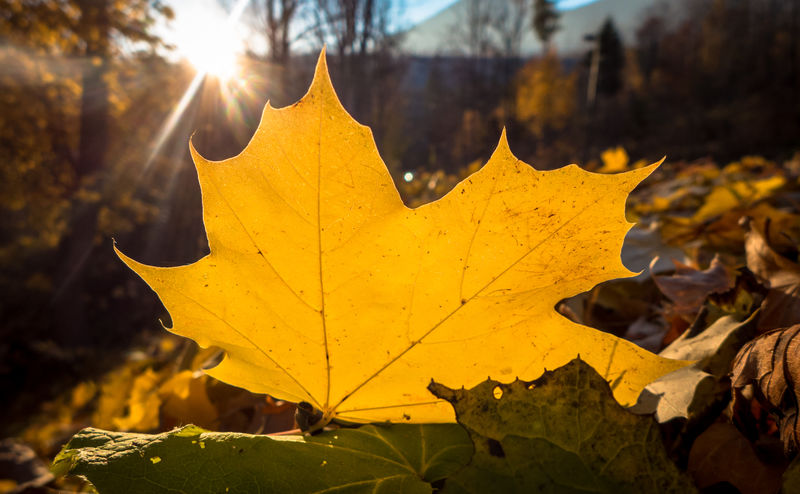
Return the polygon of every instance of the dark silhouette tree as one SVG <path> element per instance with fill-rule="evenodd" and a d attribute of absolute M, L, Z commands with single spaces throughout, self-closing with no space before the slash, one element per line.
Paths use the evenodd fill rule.
<path fill-rule="evenodd" d="M 267 52 L 269 60 L 276 64 L 284 66 L 288 64 L 291 56 L 291 46 L 293 40 L 291 36 L 291 27 L 303 4 L 303 0 L 254 0 L 251 4 L 253 29 L 263 35 L 267 45 Z"/>
<path fill-rule="evenodd" d="M 622 42 L 618 32 L 611 18 L 607 18 L 601 28 L 598 37 L 599 63 L 599 69 L 597 85 L 597 92 L 602 95 L 611 96 L 617 93 L 622 88 L 623 82 L 623 70 L 625 63 L 625 57 Z"/>
<path fill-rule="evenodd" d="M 553 0 L 534 0 L 534 4 L 532 26 L 538 38 L 542 42 L 545 53 L 549 52 L 551 47 L 551 41 L 552 37 L 559 28 L 558 21 L 560 15 L 556 9 L 556 2 Z"/>

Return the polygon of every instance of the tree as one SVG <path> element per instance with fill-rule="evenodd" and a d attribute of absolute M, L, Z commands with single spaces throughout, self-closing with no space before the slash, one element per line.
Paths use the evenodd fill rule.
<path fill-rule="evenodd" d="M 158 14 L 172 19 L 173 14 L 170 8 L 159 1 L 139 0 L 124 3 L 107 0 L 24 1 L 20 0 L 0 0 L 0 15 L 4 20 L 5 27 L 0 32 L 0 39 L 12 40 L 35 49 L 41 54 L 58 55 L 83 60 L 81 75 L 82 82 L 80 124 L 80 134 L 74 166 L 78 181 L 102 168 L 107 141 L 108 117 L 108 82 L 109 60 L 125 42 L 144 43 L 153 46 L 160 43 L 160 39 L 149 31 Z"/>
<path fill-rule="evenodd" d="M 392 61 L 392 53 L 396 39 L 390 31 L 389 15 L 393 4 L 392 0 L 316 0 L 310 12 L 313 29 L 319 44 L 328 46 L 330 54 L 335 54 L 335 58 L 330 59 L 333 78 L 343 81 L 340 86 L 344 88 L 341 97 L 346 107 L 357 117 L 366 117 L 395 94 L 379 93 L 395 86 L 396 81 L 390 81 L 394 77 L 400 77 L 397 73 L 400 66 Z"/>
<path fill-rule="evenodd" d="M 599 64 L 599 69 L 597 85 L 597 90 L 599 94 L 610 96 L 614 95 L 621 89 L 623 84 L 622 73 L 625 63 L 625 57 L 621 40 L 617 30 L 611 18 L 607 18 L 601 28 L 598 36 Z"/>
<path fill-rule="evenodd" d="M 495 8 L 490 20 L 491 26 L 497 36 L 499 43 L 499 52 L 505 58 L 515 58 L 519 56 L 520 52 L 520 47 L 526 24 L 525 20 L 528 16 L 529 4 L 529 0 L 510 0 L 506 2 L 499 3 Z"/>
<path fill-rule="evenodd" d="M 52 143 L 40 160 L 31 161 L 28 166 L 39 168 L 54 165 L 52 172 L 57 177 L 58 191 L 52 194 L 51 207 L 59 209 L 59 235 L 48 244 L 57 246 L 58 267 L 51 277 L 54 288 L 52 309 L 59 321 L 60 334 L 53 335 L 56 339 L 72 343 L 86 342 L 92 333 L 87 331 L 83 284 L 85 270 L 92 255 L 99 216 L 103 206 L 101 199 L 108 181 L 108 158 L 112 123 L 111 85 L 119 84 L 114 71 L 115 63 L 132 47 L 152 50 L 162 42 L 151 30 L 157 17 L 172 18 L 172 11 L 159 1 L 147 0 L 116 2 L 109 0 L 79 0 L 45 1 L 0 0 L 0 39 L 6 44 L 13 45 L 16 51 L 3 54 L 26 65 L 33 78 L 39 77 L 46 82 L 44 94 L 36 96 L 37 88 L 27 88 L 12 79 L 3 82 L 5 91 L 16 91 L 21 98 L 44 98 L 53 109 L 28 117 L 46 123 L 49 131 L 36 133 L 36 137 L 54 133 L 54 139 L 45 138 L 42 143 Z M 7 161 L 10 167 L 24 159 L 11 147 Z M 71 103 L 75 103 L 76 111 L 61 109 Z M 53 66 L 59 71 L 49 71 Z"/>
<path fill-rule="evenodd" d="M 386 41 L 388 30 L 387 14 L 391 6 L 391 0 L 316 0 L 315 7 L 313 11 L 315 30 L 320 44 L 331 43 L 334 47 L 334 52 L 338 54 L 340 61 L 349 55 L 364 55 Z"/>
<path fill-rule="evenodd" d="M 644 149 L 657 145 L 676 150 L 671 153 L 691 157 L 708 154 L 724 159 L 731 159 L 747 154 L 769 152 L 776 156 L 795 150 L 799 124 L 800 90 L 800 3 L 765 0 L 730 1 L 706 0 L 683 0 L 653 7 L 638 31 L 631 60 L 637 60 L 644 77 L 635 97 L 637 142 Z"/>
<path fill-rule="evenodd" d="M 301 0 L 255 0 L 250 4 L 257 24 L 256 29 L 264 34 L 267 44 L 268 56 L 271 61 L 280 65 L 285 65 L 289 62 L 291 54 L 291 44 L 290 29 L 293 20 L 298 12 L 302 2 Z"/>
<path fill-rule="evenodd" d="M 555 0 L 534 0 L 534 8 L 533 13 L 532 26 L 539 40 L 542 42 L 545 52 L 549 52 L 551 39 L 554 33 L 559 29 L 558 20 L 560 15 L 556 9 Z"/>
<path fill-rule="evenodd" d="M 565 74 L 558 58 L 551 54 L 539 60 L 534 60 L 525 65 L 519 72 L 517 76 L 514 104 L 514 112 L 516 119 L 522 123 L 526 129 L 539 139 L 545 138 L 550 131 L 562 131 L 569 123 L 574 116 L 576 109 L 576 73 Z"/>
<path fill-rule="evenodd" d="M 467 0 L 464 15 L 464 20 L 460 19 L 459 24 L 463 27 L 458 33 L 461 42 L 466 49 L 468 55 L 474 58 L 481 57 L 488 55 L 491 49 L 490 33 L 489 28 L 492 15 L 492 7 L 491 3 L 485 0 Z"/>

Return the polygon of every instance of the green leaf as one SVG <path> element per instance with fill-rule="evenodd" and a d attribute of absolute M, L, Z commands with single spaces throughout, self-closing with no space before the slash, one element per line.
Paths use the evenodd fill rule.
<path fill-rule="evenodd" d="M 545 493 L 632 493 L 636 492 L 683 493 L 695 491 L 689 479 L 681 474 L 665 453 L 657 424 L 651 416 L 638 416 L 627 411 L 615 401 L 608 383 L 591 367 L 578 358 L 556 370 L 547 372 L 533 383 L 517 380 L 510 385 L 488 380 L 469 390 L 452 390 L 434 382 L 429 388 L 434 394 L 449 401 L 455 409 L 458 422 L 467 429 L 475 447 L 475 455 L 468 466 L 446 480 L 445 492 L 490 493 L 528 492 Z"/>
<path fill-rule="evenodd" d="M 431 483 L 443 479 L 467 463 L 472 453 L 472 446 L 465 431 L 456 424 L 434 424 L 430 425 L 372 425 L 326 432 L 313 437 L 293 436 L 271 436 L 208 432 L 194 426 L 188 426 L 165 433 L 154 435 L 111 432 L 88 428 L 75 435 L 55 459 L 53 473 L 82 476 L 90 481 L 101 494 L 129 492 L 140 494 L 160 493 L 291 492 L 332 492 L 431 493 Z"/>

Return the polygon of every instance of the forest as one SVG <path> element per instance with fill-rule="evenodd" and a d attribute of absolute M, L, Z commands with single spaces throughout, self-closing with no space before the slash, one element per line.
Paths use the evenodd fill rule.
<path fill-rule="evenodd" d="M 415 28 L 404 16 L 421 2 L 397 0 L 216 0 L 212 21 L 190 37 L 173 34 L 200 19 L 182 0 L 0 0 L 0 414 L 0 492 L 332 492 L 591 492 L 800 493 L 800 402 L 800 188 L 800 2 L 776 0 L 690 0 L 642 2 L 632 31 L 611 15 L 597 19 L 579 52 L 557 43 L 568 12 L 553 0 L 462 0 L 437 54 L 417 53 L 407 44 Z M 316 348 L 315 360 L 294 360 L 306 348 Z M 142 473 L 160 465 L 180 473 Z M 202 477 L 209 461 L 222 470 Z M 304 475 L 322 465 L 334 473 Z M 313 444 L 335 449 L 321 457 Z M 228 450 L 245 452 L 238 463 Z M 381 458 L 366 460 L 350 449 Z"/>

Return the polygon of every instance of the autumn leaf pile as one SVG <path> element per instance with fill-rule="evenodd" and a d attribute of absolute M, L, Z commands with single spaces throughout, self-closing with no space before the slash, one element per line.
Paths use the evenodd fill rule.
<path fill-rule="evenodd" d="M 114 492 L 113 468 L 147 470 L 153 479 L 145 492 L 161 492 L 183 477 L 172 470 L 199 457 L 241 469 L 236 481 L 214 479 L 214 489 L 273 490 L 284 484 L 306 492 L 332 487 L 414 492 L 442 489 L 453 492 L 600 490 L 604 492 L 688 492 L 727 483 L 744 492 L 776 492 L 798 482 L 800 468 L 786 467 L 798 444 L 795 324 L 800 323 L 797 204 L 799 160 L 779 165 L 753 156 L 722 167 L 710 162 L 629 165 L 624 149 L 609 150 L 596 174 L 572 165 L 546 173 L 532 168 L 514 157 L 504 136 L 486 164 L 460 182 L 442 173 L 419 177 L 399 190 L 409 199 L 439 196 L 441 184 L 456 184 L 443 198 L 411 209 L 405 206 L 366 129 L 352 120 L 336 98 L 322 57 L 309 93 L 296 105 L 283 109 L 266 108 L 258 132 L 240 155 L 222 162 L 208 162 L 192 149 L 203 193 L 204 217 L 211 254 L 192 264 L 175 268 L 149 267 L 119 254 L 158 294 L 172 318 L 171 332 L 193 339 L 201 348 L 169 338 L 107 375 L 99 385 L 82 384 L 37 417 L 23 436 L 46 451 L 82 425 L 120 431 L 158 432 L 191 422 L 207 429 L 259 433 L 293 428 L 293 403 L 305 403 L 297 422 L 315 436 L 279 440 L 268 436 L 223 435 L 188 426 L 153 436 L 86 430 L 75 436 L 56 459 L 55 472 L 85 476 L 102 492 Z M 315 466 L 315 477 L 283 465 L 290 460 Z M 256 461 L 265 454 L 284 467 L 271 470 Z M 349 450 L 363 451 L 381 460 L 356 461 Z M 396 423 L 341 429 L 340 423 Z M 329 457 L 315 449 L 320 443 L 333 449 Z M 230 451 L 244 455 L 233 464 Z"/>

